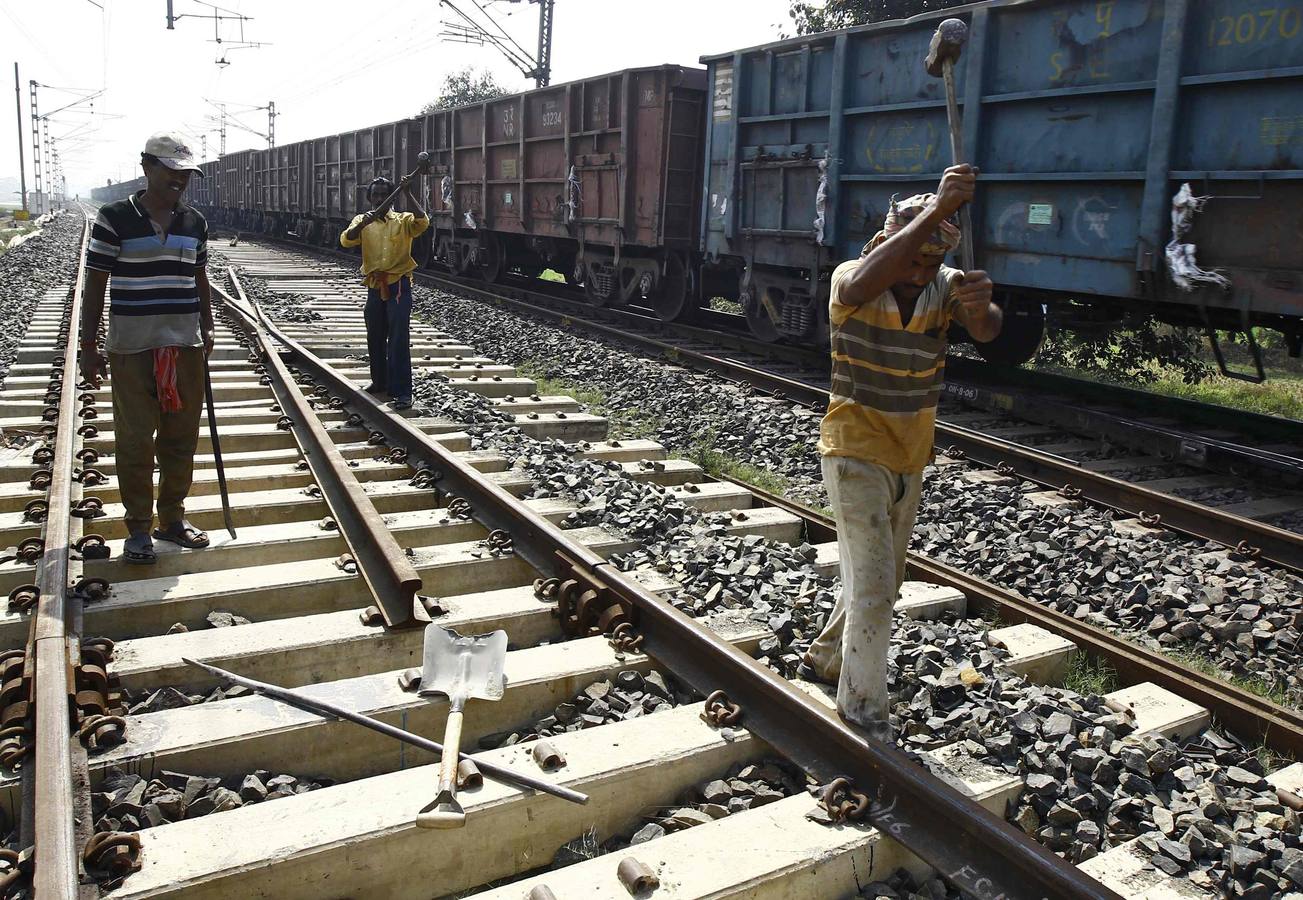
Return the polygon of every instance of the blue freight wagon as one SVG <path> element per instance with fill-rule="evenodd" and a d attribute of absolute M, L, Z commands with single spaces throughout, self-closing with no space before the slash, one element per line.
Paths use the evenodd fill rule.
<path fill-rule="evenodd" d="M 707 268 L 730 270 L 752 330 L 766 339 L 821 340 L 826 335 L 828 279 L 837 262 L 854 257 L 881 225 L 891 197 L 932 190 L 951 158 L 943 82 L 923 66 L 938 21 L 953 15 L 969 23 L 969 38 L 956 72 L 966 154 L 982 169 L 973 215 L 977 266 L 988 270 L 1011 317 L 1001 340 L 979 349 L 997 361 L 1025 361 L 1041 339 L 1045 303 L 1071 321 L 1113 322 L 1132 311 L 1151 312 L 1166 322 L 1238 330 L 1262 324 L 1285 332 L 1293 356 L 1299 353 L 1303 307 L 1303 0 L 1033 0 L 972 4 L 936 14 L 808 36 L 701 59 L 709 68 L 710 103 L 701 245 Z M 1172 201 L 1184 183 L 1207 200 L 1181 242 L 1195 245 L 1199 268 L 1219 271 L 1228 283 L 1185 290 L 1175 284 L 1164 252 L 1172 238 Z"/>

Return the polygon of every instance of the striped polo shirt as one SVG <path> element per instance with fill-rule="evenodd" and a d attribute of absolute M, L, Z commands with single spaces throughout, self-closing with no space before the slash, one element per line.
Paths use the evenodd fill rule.
<path fill-rule="evenodd" d="M 134 353 L 167 346 L 202 347 L 199 298 L 195 276 L 207 263 L 207 223 L 203 216 L 191 207 L 177 204 L 166 240 L 161 237 L 139 199 L 144 191 L 102 207 L 92 228 L 86 267 L 111 273 L 108 351 L 116 353 Z"/>
<path fill-rule="evenodd" d="M 821 423 L 819 449 L 821 455 L 850 457 L 876 463 L 902 475 L 920 472 L 931 458 L 936 408 L 943 381 L 947 349 L 947 333 L 957 302 L 953 299 L 952 286 L 960 271 L 943 265 L 935 279 L 919 296 L 910 322 L 902 325 L 899 309 L 890 289 L 872 301 L 856 306 L 839 303 L 842 279 L 861 263 L 853 259 L 838 266 L 831 280 L 830 315 L 832 354 L 832 381 L 828 411 Z"/>

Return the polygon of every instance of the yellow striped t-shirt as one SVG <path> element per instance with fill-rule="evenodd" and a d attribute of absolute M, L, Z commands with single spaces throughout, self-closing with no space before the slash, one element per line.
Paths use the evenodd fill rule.
<path fill-rule="evenodd" d="M 962 272 L 943 265 L 934 280 L 917 299 L 911 321 L 903 326 L 896 300 L 890 290 L 859 306 L 843 304 L 839 300 L 843 278 L 861 263 L 860 259 L 844 262 L 834 271 L 831 282 L 830 311 L 832 358 L 832 385 L 828 410 L 822 421 L 818 449 L 824 456 L 845 456 L 876 463 L 902 475 L 920 472 L 931 458 L 936 406 L 943 380 L 947 346 L 947 331 L 956 305 L 951 288 Z"/>

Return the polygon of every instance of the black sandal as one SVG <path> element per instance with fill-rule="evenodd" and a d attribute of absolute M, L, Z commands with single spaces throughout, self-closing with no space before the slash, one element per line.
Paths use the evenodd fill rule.
<path fill-rule="evenodd" d="M 149 535 L 143 532 L 130 534 L 124 543 L 123 552 L 123 558 L 125 562 L 138 565 L 152 565 L 158 560 Z"/>
<path fill-rule="evenodd" d="M 153 534 L 153 538 L 171 542 L 188 549 L 202 549 L 208 547 L 210 542 L 208 535 L 184 519 L 179 522 L 170 524 L 166 529 L 161 527 L 156 529 Z"/>

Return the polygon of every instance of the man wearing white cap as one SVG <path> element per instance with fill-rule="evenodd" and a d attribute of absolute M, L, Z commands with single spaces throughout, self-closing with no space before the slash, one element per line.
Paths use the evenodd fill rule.
<path fill-rule="evenodd" d="M 205 355 L 212 351 L 214 330 L 207 274 L 207 223 L 199 212 L 180 201 L 193 172 L 203 176 L 184 137 L 170 131 L 151 135 L 141 156 L 147 186 L 143 191 L 101 208 L 91 231 L 82 319 L 81 368 L 83 377 L 97 387 L 109 367 L 112 371 L 113 427 L 116 470 L 128 533 L 123 552 L 126 562 L 146 564 L 156 562 L 150 531 L 153 519 L 153 472 L 156 458 L 160 475 L 157 503 L 159 526 L 152 535 L 194 550 L 208 546 L 208 535 L 184 519 L 184 501 L 190 489 L 203 399 Z M 111 275 L 108 357 L 100 355 L 96 341 Z"/>
<path fill-rule="evenodd" d="M 822 472 L 837 525 L 842 589 L 825 627 L 809 649 L 798 672 L 804 677 L 837 685 L 837 708 L 843 718 L 878 740 L 892 741 L 887 690 L 887 662 L 893 608 L 904 577 L 906 553 L 920 498 L 923 469 L 931 458 L 936 407 L 944 376 L 948 328 L 955 319 L 978 341 L 994 340 L 1002 326 L 1001 309 L 992 302 L 992 283 L 984 271 L 963 272 L 944 266 L 945 257 L 961 243 L 960 230 L 948 220 L 974 196 L 977 172 L 969 165 L 947 168 L 936 192 L 892 201 L 881 231 L 865 246 L 859 258 L 843 263 L 832 272 L 830 302 L 832 373 L 829 407 L 821 425 Z"/>

